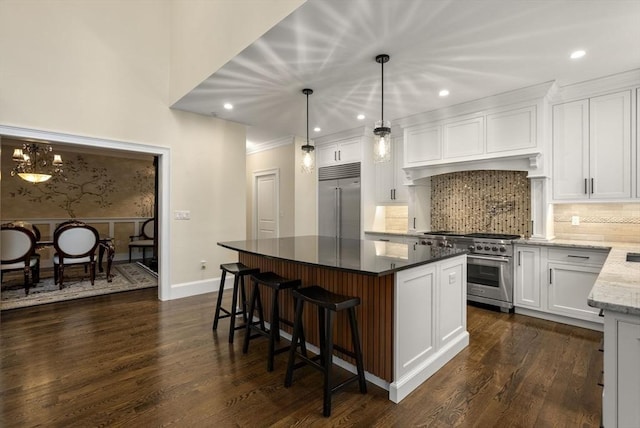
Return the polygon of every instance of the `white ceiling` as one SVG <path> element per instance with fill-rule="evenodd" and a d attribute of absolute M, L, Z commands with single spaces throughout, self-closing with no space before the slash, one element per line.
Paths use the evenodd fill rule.
<path fill-rule="evenodd" d="M 262 144 L 293 135 L 306 136 L 305 97 L 301 91 L 305 86 L 315 91 L 309 98 L 310 139 L 361 126 L 371 126 L 381 117 L 380 64 L 374 59 L 377 54 L 386 53 L 392 58 L 384 67 L 384 118 L 393 120 L 475 99 L 554 80 L 561 86 L 634 69 L 640 67 L 640 0 L 309 0 L 171 107 L 246 124 L 248 143 Z M 583 48 L 587 55 L 578 61 L 569 59 L 570 52 Z M 438 92 L 445 87 L 451 92 L 447 98 L 438 97 Z M 234 104 L 233 110 L 224 110 L 223 103 Z M 364 122 L 356 119 L 358 113 L 366 114 Z M 313 131 L 314 125 L 323 128 L 318 134 Z"/>

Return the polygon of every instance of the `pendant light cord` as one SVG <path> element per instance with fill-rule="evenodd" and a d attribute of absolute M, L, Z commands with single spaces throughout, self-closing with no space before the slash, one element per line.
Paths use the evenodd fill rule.
<path fill-rule="evenodd" d="M 381 126 L 384 126 L 384 61 L 381 61 Z"/>
<path fill-rule="evenodd" d="M 310 93 L 306 92 L 306 134 L 307 132 L 306 141 L 307 145 L 309 145 L 309 94 Z"/>

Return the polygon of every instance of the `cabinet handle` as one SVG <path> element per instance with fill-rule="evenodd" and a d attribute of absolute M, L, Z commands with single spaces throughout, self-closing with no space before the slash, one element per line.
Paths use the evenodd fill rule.
<path fill-rule="evenodd" d="M 341 160 L 341 152 L 339 149 L 338 154 L 338 160 Z"/>
<path fill-rule="evenodd" d="M 336 151 L 334 151 L 334 161 L 337 161 L 338 160 L 337 155 L 338 152 Z"/>
<path fill-rule="evenodd" d="M 393 200 L 393 189 L 390 189 L 390 200 Z"/>
<path fill-rule="evenodd" d="M 591 194 L 595 193 L 594 192 L 594 178 L 591 178 Z"/>
<path fill-rule="evenodd" d="M 553 284 L 552 268 L 550 268 L 549 271 L 549 283 L 550 285 Z"/>
<path fill-rule="evenodd" d="M 588 181 L 586 177 L 584 180 L 584 194 L 588 194 Z"/>
<path fill-rule="evenodd" d="M 584 256 L 570 255 L 570 254 L 566 257 L 571 258 L 575 258 L 587 260 L 591 257 L 587 256 Z"/>
<path fill-rule="evenodd" d="M 378 241 L 387 242 L 391 241 L 388 239 L 381 238 L 379 239 L 378 240 Z"/>
<path fill-rule="evenodd" d="M 395 201 L 396 197 L 396 189 L 393 189 L 393 198 Z"/>
<path fill-rule="evenodd" d="M 521 266 L 521 251 L 518 251 L 518 266 Z"/>
<path fill-rule="evenodd" d="M 414 217 L 413 220 L 413 229 L 416 229 L 416 217 Z"/>

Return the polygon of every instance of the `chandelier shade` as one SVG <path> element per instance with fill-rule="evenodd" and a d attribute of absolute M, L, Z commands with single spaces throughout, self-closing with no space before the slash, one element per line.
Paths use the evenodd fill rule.
<path fill-rule="evenodd" d="M 381 65 L 381 120 L 375 122 L 374 135 L 374 162 L 387 162 L 391 160 L 391 126 L 390 122 L 384 120 L 384 64 L 389 61 L 390 57 L 386 54 L 381 54 L 376 56 L 375 61 Z"/>
<path fill-rule="evenodd" d="M 24 143 L 22 148 L 15 148 L 13 152 L 12 159 L 16 164 L 11 171 L 11 176 L 17 176 L 26 181 L 33 183 L 40 183 L 48 181 L 54 174 L 59 174 L 63 172 L 62 167 L 63 163 L 61 155 L 51 153 L 53 150 L 51 146 L 47 144 Z"/>
<path fill-rule="evenodd" d="M 309 143 L 309 95 L 314 93 L 312 89 L 305 88 L 301 92 L 306 95 L 306 140 L 305 144 L 301 146 L 303 152 L 301 170 L 304 173 L 312 173 L 314 169 L 315 164 L 314 153 L 314 146 Z"/>

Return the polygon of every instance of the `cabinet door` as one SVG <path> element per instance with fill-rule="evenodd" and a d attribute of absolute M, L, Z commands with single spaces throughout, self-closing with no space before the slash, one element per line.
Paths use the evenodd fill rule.
<path fill-rule="evenodd" d="M 381 204 L 393 202 L 394 180 L 394 160 L 392 155 L 392 160 L 389 162 L 385 162 L 375 163 L 375 181 L 376 201 Z"/>
<path fill-rule="evenodd" d="M 487 115 L 487 153 L 492 153 L 509 151 L 536 147 L 537 143 L 536 134 L 536 105 L 523 108 L 504 111 Z"/>
<path fill-rule="evenodd" d="M 337 163 L 337 144 L 328 144 L 324 145 L 318 146 L 315 148 L 317 156 L 317 163 L 318 167 L 327 166 L 333 165 Z"/>
<path fill-rule="evenodd" d="M 616 396 L 617 394 L 617 426 L 622 427 L 629 427 L 640 426 L 640 328 L 640 318 L 637 323 L 618 321 L 617 326 L 617 369 L 618 375 Z"/>
<path fill-rule="evenodd" d="M 537 309 L 541 309 L 541 280 L 540 282 L 541 267 L 540 263 L 541 257 L 541 249 L 538 247 L 516 247 L 515 259 L 515 305 Z"/>
<path fill-rule="evenodd" d="M 426 231 L 431 229 L 431 218 L 430 214 L 431 206 L 431 193 L 430 178 L 425 185 L 408 186 L 409 197 L 408 204 L 408 229 L 411 231 Z"/>
<path fill-rule="evenodd" d="M 484 117 L 477 117 L 469 119 L 444 124 L 444 158 L 455 158 L 482 154 L 484 151 Z"/>
<path fill-rule="evenodd" d="M 439 314 L 438 318 L 437 327 L 438 349 L 440 349 L 466 329 L 466 288 L 463 284 L 463 278 L 466 278 L 466 258 L 463 263 L 460 259 L 452 261 L 443 261 L 438 274 L 437 309 Z"/>
<path fill-rule="evenodd" d="M 348 163 L 361 161 L 362 159 L 361 149 L 362 145 L 360 139 L 353 140 L 345 141 L 339 143 L 337 149 L 338 150 L 337 157 L 338 162 L 343 163 Z"/>
<path fill-rule="evenodd" d="M 587 301 L 588 296 L 595 283 L 600 271 L 599 268 L 584 266 L 578 266 L 553 263 L 548 263 L 548 300 L 547 305 L 550 312 L 585 320 L 602 323 L 602 318 L 598 316 L 599 310 L 595 308 L 588 306 Z"/>
<path fill-rule="evenodd" d="M 422 364 L 436 349 L 435 330 L 435 315 L 436 269 L 433 263 L 408 270 L 400 271 L 396 274 L 395 295 L 395 307 L 394 328 L 395 332 L 394 359 L 395 370 L 394 379 L 399 379 L 404 375 Z"/>
<path fill-rule="evenodd" d="M 631 91 L 622 92 L 591 98 L 589 108 L 590 195 L 591 199 L 610 199 L 631 198 Z"/>
<path fill-rule="evenodd" d="M 554 199 L 565 200 L 588 199 L 589 158 L 588 148 L 589 128 L 589 104 L 587 99 L 553 106 L 553 189 Z"/>
<path fill-rule="evenodd" d="M 431 161 L 441 160 L 442 156 L 442 137 L 441 126 L 433 124 L 432 125 L 420 126 L 405 129 L 404 136 L 404 144 L 405 148 L 404 155 L 404 166 L 409 167 L 422 165 Z"/>

